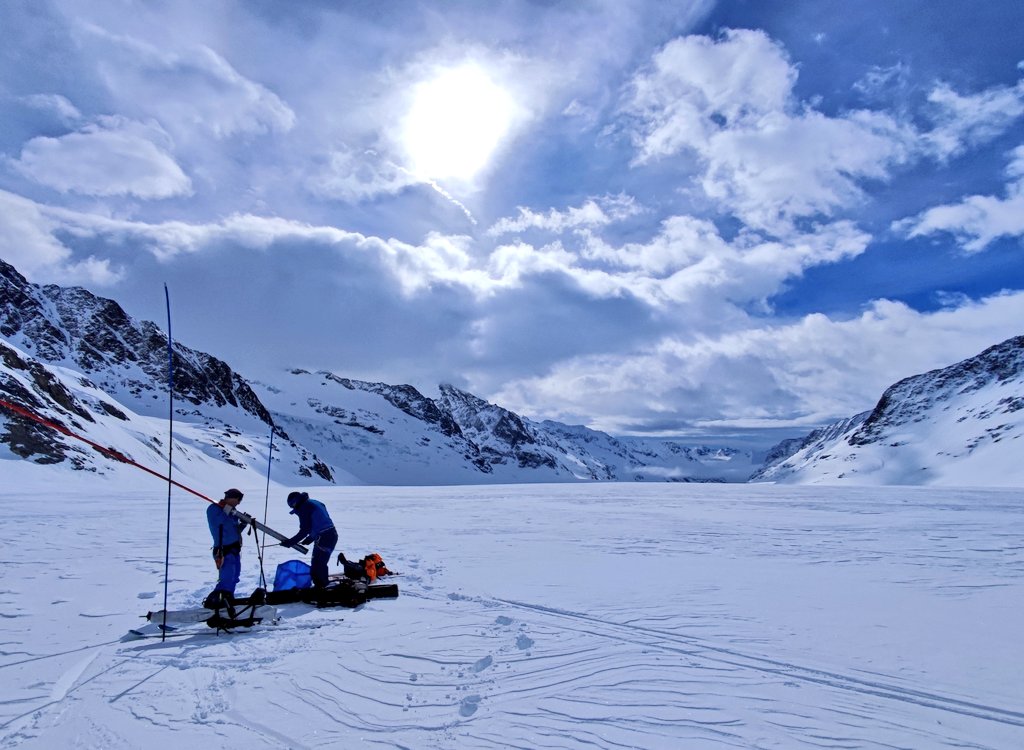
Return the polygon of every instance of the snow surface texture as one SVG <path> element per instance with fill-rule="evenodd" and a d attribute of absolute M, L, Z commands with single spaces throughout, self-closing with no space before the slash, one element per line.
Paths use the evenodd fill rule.
<path fill-rule="evenodd" d="M 177 639 L 120 642 L 145 611 L 161 609 L 166 492 L 142 479 L 133 488 L 20 461 L 0 494 L 0 571 L 0 747 L 175 747 L 608 748 L 1024 748 L 1020 604 L 1024 599 L 1024 521 L 1020 491 L 613 483 L 429 488 L 316 488 L 338 522 L 342 549 L 352 557 L 376 550 L 399 575 L 400 599 L 371 601 L 356 611 L 284 605 L 279 624 L 221 637 L 206 629 Z M 214 580 L 203 501 L 174 493 L 170 605 L 196 607 Z M 271 490 L 271 527 L 292 530 L 281 486 Z M 243 551 L 242 591 L 258 585 L 258 566 L 251 537 Z M 249 488 L 242 509 L 261 516 L 264 492 Z M 268 570 L 294 554 L 268 546 Z"/>

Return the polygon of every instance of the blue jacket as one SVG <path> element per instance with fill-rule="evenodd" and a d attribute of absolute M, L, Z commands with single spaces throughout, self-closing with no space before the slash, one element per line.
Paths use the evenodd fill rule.
<path fill-rule="evenodd" d="M 300 523 L 299 532 L 290 539 L 290 543 L 300 542 L 304 544 L 312 541 L 325 531 L 335 527 L 323 503 L 310 497 L 301 501 L 289 512 L 298 516 Z"/>
<path fill-rule="evenodd" d="M 241 542 L 241 533 L 244 527 L 244 523 L 241 519 L 228 515 L 220 505 L 211 504 L 207 511 L 208 523 L 215 547 L 229 545 Z"/>

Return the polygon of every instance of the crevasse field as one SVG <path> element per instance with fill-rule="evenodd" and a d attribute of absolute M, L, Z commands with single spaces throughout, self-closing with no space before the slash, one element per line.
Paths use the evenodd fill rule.
<path fill-rule="evenodd" d="M 95 480 L 46 486 L 7 482 L 0 492 L 0 747 L 48 748 L 220 747 L 225 748 L 1024 748 L 1024 493 L 1018 490 L 607 484 L 408 488 L 334 488 L 314 491 L 331 509 L 350 557 L 378 550 L 399 576 L 400 599 L 371 601 L 357 610 L 281 606 L 279 624 L 219 637 L 202 626 L 181 638 L 122 641 L 122 636 L 162 603 L 166 490 L 144 476 L 132 487 Z M 170 607 L 196 607 L 215 580 L 202 500 L 174 491 Z M 271 489 L 269 525 L 291 534 L 296 524 L 283 503 L 286 488 Z M 260 582 L 252 538 L 243 551 L 242 594 Z M 265 489 L 249 487 L 241 508 L 262 518 Z M 295 553 L 268 546 L 267 571 Z M 198 487 L 212 496 L 224 487 Z"/>

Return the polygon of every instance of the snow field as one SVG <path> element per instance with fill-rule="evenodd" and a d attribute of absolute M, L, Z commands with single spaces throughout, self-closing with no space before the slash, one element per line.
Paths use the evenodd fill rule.
<path fill-rule="evenodd" d="M 0 747 L 130 747 L 213 743 L 222 747 L 571 748 L 1024 747 L 1024 704 L 1019 687 L 1024 665 L 1019 626 L 1024 590 L 1024 504 L 1015 490 L 615 484 L 408 488 L 364 487 L 317 489 L 340 529 L 340 548 L 352 557 L 377 550 L 400 575 L 398 600 L 373 600 L 356 610 L 282 606 L 280 623 L 225 637 L 204 629 L 166 640 L 120 641 L 146 611 L 161 608 L 166 489 L 145 477 L 132 489 L 74 477 L 53 491 L 0 491 L 0 572 Z M 202 501 L 174 491 L 170 606 L 195 607 L 215 580 Z M 286 488 L 273 487 L 268 523 L 289 534 L 295 524 L 283 503 Z M 259 573 L 252 539 L 247 536 L 240 593 L 257 586 Z M 241 509 L 262 517 L 263 491 L 252 487 Z M 269 546 L 267 572 L 294 553 Z"/>

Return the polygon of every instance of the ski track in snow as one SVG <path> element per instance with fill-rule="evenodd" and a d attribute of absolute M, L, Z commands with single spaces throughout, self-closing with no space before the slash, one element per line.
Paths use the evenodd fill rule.
<path fill-rule="evenodd" d="M 0 606 L 0 747 L 133 747 L 201 743 L 250 748 L 380 747 L 385 748 L 991 748 L 1024 748 L 1024 705 L 1019 690 L 1024 661 L 1017 628 L 1024 585 L 1022 494 L 1009 491 L 601 485 L 479 488 L 343 488 L 316 491 L 334 513 L 347 554 L 377 549 L 400 575 L 398 600 L 373 600 L 355 610 L 281 606 L 279 623 L 225 636 L 200 627 L 160 639 L 121 642 L 122 635 L 162 602 L 163 526 L 158 494 L 50 493 L 48 504 L 0 493 L 3 585 Z M 171 607 L 196 606 L 213 581 L 202 504 L 177 499 L 172 530 Z M 32 565 L 11 553 L 24 538 L 53 544 L 52 561 L 28 550 Z M 258 567 L 248 538 L 240 591 L 258 584 Z M 294 522 L 279 508 L 269 524 L 286 531 Z M 271 551 L 271 565 L 286 558 L 283 550 Z"/>
<path fill-rule="evenodd" d="M 613 632 L 606 634 L 589 626 L 580 632 L 629 641 L 642 645 L 652 645 L 663 650 L 696 659 L 765 672 L 790 678 L 907 702 L 1016 726 L 1024 726 L 1024 713 L 966 701 L 952 697 L 885 683 L 774 660 L 704 643 L 692 638 L 646 628 L 605 621 L 583 615 L 515 601 L 497 600 L 498 602 L 522 609 L 536 611 L 607 628 Z M 644 636 L 654 636 L 656 641 L 639 640 Z M 615 631 L 625 631 L 632 636 L 627 638 Z M 658 638 L 666 640 L 669 644 L 658 642 Z"/>

